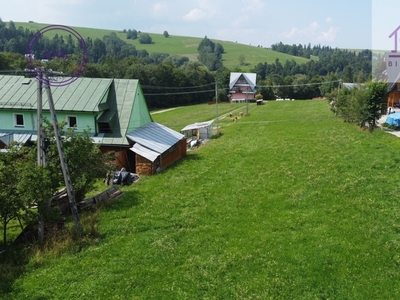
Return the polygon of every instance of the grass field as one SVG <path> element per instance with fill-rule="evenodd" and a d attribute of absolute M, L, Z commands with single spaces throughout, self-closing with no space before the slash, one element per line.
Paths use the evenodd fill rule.
<path fill-rule="evenodd" d="M 228 118 L 221 120 L 222 136 L 193 151 L 173 167 L 153 177 L 142 177 L 138 183 L 124 188 L 126 194 L 101 212 L 99 226 L 100 236 L 90 244 L 54 257 L 50 255 L 33 257 L 20 276 L 11 282 L 0 280 L 1 287 L 6 290 L 0 297 L 7 299 L 285 299 L 399 299 L 400 295 L 400 208 L 398 195 L 400 178 L 399 139 L 380 130 L 371 133 L 365 132 L 334 117 L 325 101 L 282 101 L 250 106 L 250 116 L 241 118 L 235 123 Z M 168 120 L 169 126 L 179 128 L 183 118 L 194 119 L 186 116 L 213 114 L 209 107 L 182 108 L 152 115 L 156 122 Z"/>
<path fill-rule="evenodd" d="M 149 53 L 153 53 L 157 52 L 168 53 L 171 55 L 181 55 L 186 56 L 193 61 L 197 61 L 198 52 L 197 48 L 199 44 L 204 37 L 200 38 L 180 36 L 175 36 L 173 32 L 169 32 L 170 36 L 166 39 L 162 33 L 157 34 L 155 33 L 149 33 L 154 43 L 149 45 L 140 44 L 138 40 L 126 40 L 126 34 L 121 31 L 102 29 L 87 28 L 71 26 L 74 29 L 85 39 L 89 37 L 93 39 L 99 38 L 101 39 L 112 31 L 116 33 L 118 37 L 127 42 L 132 44 L 139 50 L 145 49 Z M 259 63 L 265 62 L 272 63 L 278 58 L 283 65 L 285 61 L 294 59 L 297 63 L 301 64 L 310 60 L 308 59 L 297 57 L 256 46 L 246 45 L 228 41 L 214 40 L 210 37 L 212 40 L 219 43 L 224 47 L 225 51 L 223 55 L 223 60 L 224 66 L 232 70 L 237 67 L 244 72 L 249 71 Z M 49 24 L 19 22 L 15 22 L 16 28 L 21 26 L 35 32 L 49 25 Z M 44 34 L 51 39 L 56 33 L 63 35 L 62 31 L 51 30 Z M 246 65 L 242 67 L 239 63 L 239 55 L 244 53 Z M 270 47 L 270 45 L 263 45 L 266 47 Z"/>

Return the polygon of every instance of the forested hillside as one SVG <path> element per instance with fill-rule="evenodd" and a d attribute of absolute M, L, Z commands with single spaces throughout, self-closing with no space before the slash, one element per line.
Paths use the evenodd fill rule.
<path fill-rule="evenodd" d="M 312 46 L 275 44 L 269 49 L 256 49 L 260 51 L 268 51 L 282 55 L 282 61 L 277 54 L 274 61 L 260 57 L 257 63 L 250 64 L 246 58 L 246 52 L 239 50 L 237 67 L 226 67 L 224 63 L 229 55 L 235 54 L 234 44 L 229 44 L 228 50 L 219 43 L 206 37 L 196 45 L 198 61 L 189 56 L 158 52 L 154 52 L 154 41 L 137 49 L 131 40 L 140 38 L 141 33 L 128 29 L 121 37 L 121 33 L 110 32 L 100 37 L 85 36 L 84 40 L 87 48 L 89 63 L 83 76 L 92 77 L 136 78 L 140 80 L 150 108 L 167 107 L 207 102 L 215 100 L 215 82 L 218 82 L 218 97 L 220 101 L 228 101 L 229 72 L 257 72 L 258 91 L 262 94 L 264 99 L 288 98 L 305 99 L 322 96 L 329 92 L 338 85 L 339 80 L 346 82 L 365 82 L 371 78 L 371 50 L 354 51 L 332 48 L 320 45 Z M 32 51 L 38 59 L 34 66 L 42 66 L 66 73 L 70 71 L 80 58 L 79 54 L 81 45 L 70 35 L 65 36 L 56 34 L 52 36 L 41 36 L 35 44 Z M 4 22 L 0 20 L 0 70 L 3 74 L 8 72 L 17 73 L 27 67 L 24 55 L 27 51 L 27 45 L 36 32 L 20 26 L 16 28 L 15 22 Z M 164 33 L 163 40 L 156 40 L 158 44 L 171 39 L 170 35 Z M 170 41 L 167 49 L 172 49 Z M 242 49 L 243 46 L 237 45 L 237 49 Z M 164 49 L 160 44 L 157 49 Z M 44 58 L 47 62 L 39 60 Z"/>

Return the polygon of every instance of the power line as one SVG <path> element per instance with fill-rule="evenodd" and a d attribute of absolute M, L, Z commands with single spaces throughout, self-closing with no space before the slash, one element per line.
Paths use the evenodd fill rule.
<path fill-rule="evenodd" d="M 330 81 L 314 83 L 297 84 L 285 85 L 257 85 L 257 88 L 281 88 L 288 87 L 309 86 L 320 85 L 332 83 L 339 83 L 341 80 L 333 80 L 335 81 Z M 177 87 L 157 86 L 141 85 L 142 88 L 153 89 L 168 90 L 168 89 L 172 90 L 195 89 L 210 86 L 215 86 L 215 82 L 203 85 L 186 87 Z M 214 89 L 213 90 L 209 90 L 189 92 L 160 93 L 145 93 L 144 95 L 150 96 L 165 95 L 180 95 L 185 94 L 204 93 L 216 91 Z M 9 74 L 28 73 L 32 74 L 33 70 L 1 70 L 0 73 Z M 58 72 L 52 72 L 59 77 L 66 76 L 64 77 L 71 76 L 71 74 L 62 73 Z M 231 88 L 218 88 L 221 90 L 228 90 Z M 51 74 L 52 70 L 48 73 Z"/>
<path fill-rule="evenodd" d="M 171 95 L 176 95 L 191 94 L 206 93 L 211 92 L 215 92 L 215 89 L 211 90 L 204 90 L 188 92 L 184 92 L 166 93 L 156 93 L 152 94 L 148 93 L 144 93 L 145 96 L 157 96 L 162 95 L 166 96 Z"/>
<path fill-rule="evenodd" d="M 203 87 L 209 86 L 213 86 L 216 84 L 214 83 L 210 83 L 208 84 L 196 86 L 186 87 L 171 87 L 161 86 L 157 86 L 141 85 L 143 88 L 158 89 L 193 89 Z"/>
<path fill-rule="evenodd" d="M 334 81 L 330 81 L 315 83 L 301 84 L 283 85 L 265 85 L 261 86 L 257 85 L 257 87 L 275 88 L 286 87 L 306 86 L 319 85 L 321 85 L 329 83 L 333 83 L 340 82 L 340 80 L 336 80 Z"/>

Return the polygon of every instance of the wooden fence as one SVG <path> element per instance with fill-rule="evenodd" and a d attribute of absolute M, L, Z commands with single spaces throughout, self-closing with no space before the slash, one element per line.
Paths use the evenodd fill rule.
<path fill-rule="evenodd" d="M 115 199 L 122 195 L 123 193 L 115 184 L 106 190 L 92 197 L 79 202 L 77 204 L 78 211 L 86 210 L 106 200 L 111 199 Z M 66 191 L 67 190 L 63 189 L 56 194 L 52 199 L 51 206 L 54 207 L 58 206 L 60 210 L 61 214 L 65 215 L 70 213 L 70 209 L 68 196 Z"/>

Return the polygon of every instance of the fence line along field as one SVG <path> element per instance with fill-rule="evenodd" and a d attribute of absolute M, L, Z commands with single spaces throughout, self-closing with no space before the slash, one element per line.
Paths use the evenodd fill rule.
<path fill-rule="evenodd" d="M 380 130 L 369 133 L 334 117 L 325 101 L 282 101 L 250 106 L 249 115 L 234 122 L 229 117 L 221 120 L 223 134 L 197 149 L 171 168 L 153 177 L 142 178 L 137 184 L 124 188 L 124 195 L 101 213 L 99 228 L 101 235 L 92 245 L 82 246 L 80 250 L 67 252 L 57 257 L 33 257 L 22 275 L 7 287 L 9 292 L 2 295 L 4 299 L 38 298 L 124 299 L 398 299 L 400 292 L 399 224 L 400 208 L 398 197 L 400 176 L 399 139 Z M 182 108 L 152 115 L 156 122 L 170 120 L 168 125 L 180 129 L 182 119 L 190 119 L 190 123 L 202 121 L 203 115 L 192 116 L 202 109 L 196 106 Z"/>

